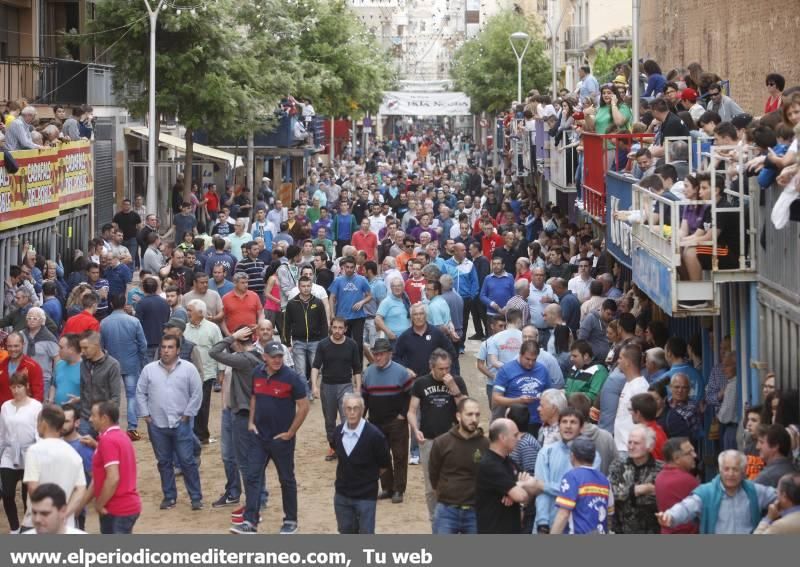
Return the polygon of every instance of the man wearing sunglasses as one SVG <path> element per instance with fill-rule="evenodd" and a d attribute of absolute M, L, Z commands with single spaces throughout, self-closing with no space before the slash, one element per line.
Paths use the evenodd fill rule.
<path fill-rule="evenodd" d="M 740 106 L 732 99 L 722 93 L 722 87 L 720 83 L 715 83 L 710 86 L 706 94 L 710 98 L 707 106 L 707 110 L 716 112 L 721 118 L 723 122 L 731 121 L 733 117 L 744 112 Z"/>

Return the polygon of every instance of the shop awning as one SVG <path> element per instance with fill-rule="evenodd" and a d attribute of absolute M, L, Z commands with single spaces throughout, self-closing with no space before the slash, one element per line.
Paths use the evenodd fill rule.
<path fill-rule="evenodd" d="M 227 162 L 231 168 L 242 165 L 242 160 L 233 154 L 216 148 L 196 143 L 193 143 L 193 154 L 216 161 Z M 159 145 L 169 147 L 185 154 L 186 148 L 185 139 L 162 132 L 159 133 Z M 125 128 L 125 134 L 134 136 L 143 140 L 149 140 L 149 129 L 144 126 L 139 127 L 129 127 Z"/>

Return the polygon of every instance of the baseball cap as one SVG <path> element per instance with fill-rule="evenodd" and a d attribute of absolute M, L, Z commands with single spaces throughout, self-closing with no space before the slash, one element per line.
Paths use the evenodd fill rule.
<path fill-rule="evenodd" d="M 698 92 L 691 88 L 684 88 L 680 93 L 678 99 L 685 100 L 693 103 L 697 101 L 698 97 Z"/>
<path fill-rule="evenodd" d="M 379 338 L 375 340 L 372 350 L 373 354 L 374 353 L 392 352 L 392 348 L 390 343 L 388 339 L 383 338 Z"/>
<path fill-rule="evenodd" d="M 593 463 L 595 458 L 596 452 L 595 446 L 593 441 L 587 437 L 583 436 L 580 436 L 572 441 L 570 449 L 572 454 L 579 461 L 585 463 Z"/>
<path fill-rule="evenodd" d="M 164 328 L 178 328 L 183 332 L 186 328 L 186 322 L 181 319 L 173 317 L 168 320 L 164 325 Z"/>
<path fill-rule="evenodd" d="M 283 345 L 278 341 L 271 341 L 264 346 L 264 354 L 270 357 L 280 356 L 284 355 Z"/>

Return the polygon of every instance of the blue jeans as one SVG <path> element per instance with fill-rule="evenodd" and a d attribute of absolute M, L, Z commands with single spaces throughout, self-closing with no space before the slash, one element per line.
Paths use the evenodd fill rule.
<path fill-rule="evenodd" d="M 295 371 L 303 377 L 307 379 L 314 359 L 319 341 L 308 341 L 310 342 L 292 340 L 292 355 L 295 366 Z"/>
<path fill-rule="evenodd" d="M 136 430 L 138 427 L 137 411 L 136 394 L 138 379 L 137 375 L 124 374 L 122 377 L 125 387 L 126 399 L 128 430 Z"/>
<path fill-rule="evenodd" d="M 130 534 L 133 532 L 133 528 L 140 514 L 138 514 L 127 516 L 116 516 L 108 514 L 100 516 L 99 521 L 101 534 Z"/>
<path fill-rule="evenodd" d="M 159 472 L 161 478 L 162 490 L 165 499 L 177 500 L 177 493 L 173 457 L 177 456 L 179 466 L 182 471 L 186 489 L 192 502 L 202 501 L 202 495 L 198 463 L 195 454 L 195 441 L 190 422 L 182 420 L 176 428 L 161 428 L 152 423 L 148 424 L 148 431 L 156 459 Z"/>
<path fill-rule="evenodd" d="M 137 266 L 137 268 L 140 264 L 138 253 L 138 243 L 135 237 L 128 240 L 123 241 L 122 245 L 127 248 L 131 255 L 133 261 L 133 265 L 131 267 Z"/>
<path fill-rule="evenodd" d="M 334 498 L 334 508 L 336 517 L 338 532 L 341 534 L 375 534 L 376 505 L 376 500 L 355 499 L 344 496 L 336 492 Z"/>
<path fill-rule="evenodd" d="M 246 501 L 244 519 L 254 526 L 258 526 L 260 499 L 261 490 L 264 484 L 265 469 L 270 460 L 274 461 L 281 487 L 284 521 L 297 521 L 297 489 L 294 471 L 294 451 L 296 439 L 288 441 L 272 439 L 265 439 L 254 433 L 248 432 L 250 438 L 248 467 L 245 475 Z"/>
<path fill-rule="evenodd" d="M 248 413 L 232 413 L 232 437 L 238 469 L 242 477 L 244 484 L 245 495 L 247 495 L 248 489 L 246 478 L 250 460 L 251 448 L 254 442 L 254 436 L 248 430 Z M 261 508 L 265 507 L 268 499 L 268 492 L 267 488 L 265 470 L 262 473 L 262 485 L 259 491 L 259 504 Z"/>
<path fill-rule="evenodd" d="M 433 534 L 477 534 L 477 519 L 476 512 L 474 507 L 467 508 L 440 503 L 436 503 L 433 524 Z"/>
<path fill-rule="evenodd" d="M 739 423 L 733 422 L 731 423 L 720 423 L 720 436 L 721 450 L 723 451 L 733 449 L 733 450 L 737 449 L 737 442 L 736 435 Z"/>
<path fill-rule="evenodd" d="M 225 492 L 225 496 L 230 499 L 236 499 L 240 498 L 242 489 L 241 479 L 238 465 L 237 464 L 235 447 L 233 435 L 233 417 L 230 408 L 224 408 L 222 412 L 221 425 L 220 449 L 226 477 Z"/>

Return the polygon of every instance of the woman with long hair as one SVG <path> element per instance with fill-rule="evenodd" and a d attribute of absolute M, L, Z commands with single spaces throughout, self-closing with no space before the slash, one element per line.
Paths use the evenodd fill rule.
<path fill-rule="evenodd" d="M 92 285 L 84 282 L 79 284 L 72 290 L 67 298 L 65 306 L 66 310 L 66 315 L 65 320 L 83 311 L 82 301 L 84 296 L 93 291 Z"/>
<path fill-rule="evenodd" d="M 41 402 L 29 396 L 27 371 L 15 372 L 9 379 L 12 398 L 4 403 L 0 409 L 0 481 L 2 481 L 2 498 L 4 510 L 9 523 L 10 533 L 19 533 L 20 525 L 16 500 L 16 485 L 21 484 L 21 496 L 24 509 L 27 510 L 27 498 L 25 485 L 22 481 L 25 467 L 24 459 L 27 449 L 36 442 L 38 417 L 42 407 Z"/>
<path fill-rule="evenodd" d="M 643 62 L 643 69 L 648 79 L 644 94 L 641 96 L 648 97 L 655 97 L 663 92 L 667 82 L 667 78 L 663 75 L 660 67 L 656 61 L 650 59 Z"/>
<path fill-rule="evenodd" d="M 282 248 L 275 248 L 272 253 L 273 260 L 265 271 L 265 287 L 264 291 L 265 297 L 264 307 L 265 313 L 265 317 L 275 325 L 278 323 L 278 315 L 281 310 L 280 287 L 277 276 L 277 271 L 281 264 L 280 259 L 284 255 Z M 275 332 L 279 332 L 277 328 Z"/>

